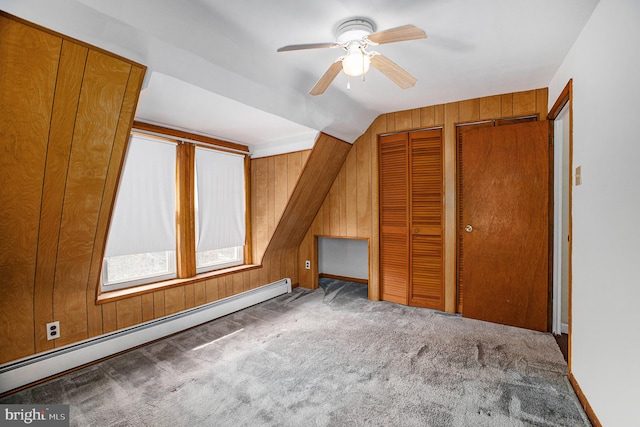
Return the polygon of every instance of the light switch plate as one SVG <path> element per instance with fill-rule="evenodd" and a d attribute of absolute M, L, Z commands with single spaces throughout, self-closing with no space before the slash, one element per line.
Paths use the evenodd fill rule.
<path fill-rule="evenodd" d="M 575 170 L 575 185 L 577 186 L 582 184 L 581 166 L 577 166 Z"/>

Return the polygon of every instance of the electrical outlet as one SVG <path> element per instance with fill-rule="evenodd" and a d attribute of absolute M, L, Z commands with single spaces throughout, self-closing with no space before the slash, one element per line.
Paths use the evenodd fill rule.
<path fill-rule="evenodd" d="M 305 267 L 308 271 L 311 267 L 311 263 L 310 260 L 306 260 L 305 263 Z"/>
<path fill-rule="evenodd" d="M 60 337 L 60 325 L 59 321 L 53 321 L 55 322 L 48 323 L 46 324 L 47 340 L 52 340 L 56 339 Z"/>

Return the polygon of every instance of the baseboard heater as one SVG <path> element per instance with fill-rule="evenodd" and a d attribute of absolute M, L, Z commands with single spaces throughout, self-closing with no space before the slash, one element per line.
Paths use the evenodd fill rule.
<path fill-rule="evenodd" d="M 291 280 L 286 278 L 270 284 L 207 304 L 107 334 L 14 361 L 0 367 L 0 394 L 32 383 L 118 353 L 207 322 L 243 309 L 275 297 L 291 292 Z"/>

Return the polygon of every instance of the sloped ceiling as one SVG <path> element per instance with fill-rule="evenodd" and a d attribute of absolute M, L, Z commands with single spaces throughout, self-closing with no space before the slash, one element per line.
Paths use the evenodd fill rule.
<path fill-rule="evenodd" d="M 501 93 L 546 87 L 597 4 L 598 0 L 330 0 L 317 1 L 283 0 L 278 1 L 158 0 L 0 0 L 0 9 L 67 35 L 101 47 L 146 65 L 149 70 L 136 115 L 139 119 L 246 144 L 256 153 L 269 154 L 311 145 L 318 130 L 351 143 L 365 131 L 374 118 L 383 113 Z M 341 53 L 336 48 L 277 53 L 279 47 L 290 44 L 334 41 L 336 27 L 347 18 L 370 17 L 378 31 L 411 23 L 426 31 L 428 39 L 376 46 L 377 50 L 416 76 L 419 82 L 412 88 L 402 90 L 375 69 L 367 72 L 365 82 L 351 77 L 351 89 L 347 91 L 347 76 L 341 73 L 323 95 L 314 97 L 308 93 L 318 79 Z"/>

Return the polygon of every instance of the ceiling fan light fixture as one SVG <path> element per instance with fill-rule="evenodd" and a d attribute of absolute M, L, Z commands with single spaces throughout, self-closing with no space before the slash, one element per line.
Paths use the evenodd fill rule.
<path fill-rule="evenodd" d="M 343 58 L 342 63 L 342 67 L 345 74 L 349 76 L 354 77 L 363 76 L 369 69 L 371 61 L 369 55 L 365 54 L 360 48 L 355 48 L 357 49 L 350 50 L 348 54 Z"/>

